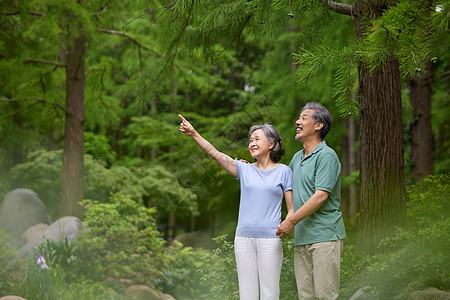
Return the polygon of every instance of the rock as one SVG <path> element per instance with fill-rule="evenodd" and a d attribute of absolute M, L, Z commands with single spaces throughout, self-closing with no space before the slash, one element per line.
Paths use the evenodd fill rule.
<path fill-rule="evenodd" d="M 174 241 L 177 241 L 183 244 L 183 246 L 190 247 L 200 247 L 206 245 L 207 241 L 212 240 L 204 233 L 196 231 L 191 231 L 193 232 L 188 232 L 180 234 L 175 237 Z"/>
<path fill-rule="evenodd" d="M 42 236 L 44 230 L 49 226 L 48 224 L 40 223 L 39 223 L 27 229 L 22 235 L 24 239 L 28 242 L 34 239 L 39 236 Z"/>
<path fill-rule="evenodd" d="M 74 239 L 77 236 L 83 231 L 87 229 L 77 217 L 71 216 L 67 216 L 59 219 L 43 230 L 41 235 L 36 236 L 34 239 L 26 243 L 19 251 L 18 257 L 22 258 L 39 246 L 42 242 L 46 240 L 56 241 L 63 241 L 66 237 L 69 241 Z"/>
<path fill-rule="evenodd" d="M 36 193 L 28 189 L 18 188 L 8 193 L 4 199 L 0 206 L 0 230 L 5 230 L 11 235 L 11 244 L 19 249 L 26 241 L 23 239 L 22 234 L 30 227 L 40 223 L 48 224 L 51 223 L 51 218 L 47 211 L 45 204 L 41 201 Z"/>
<path fill-rule="evenodd" d="M 27 300 L 23 298 L 22 297 L 9 295 L 10 296 L 5 296 L 0 298 L 0 300 Z"/>
<path fill-rule="evenodd" d="M 450 292 L 447 291 L 443 291 L 433 287 L 429 287 L 425 289 L 413 292 L 410 294 L 408 299 L 415 300 L 449 300 L 450 298 Z"/>
<path fill-rule="evenodd" d="M 160 299 L 163 300 L 176 300 L 174 297 L 168 294 L 161 294 L 161 295 Z"/>
<path fill-rule="evenodd" d="M 160 300 L 161 298 L 159 293 L 151 288 L 147 286 L 143 285 L 135 285 L 128 287 L 125 291 L 126 295 L 131 297 L 132 299 L 145 300 Z"/>

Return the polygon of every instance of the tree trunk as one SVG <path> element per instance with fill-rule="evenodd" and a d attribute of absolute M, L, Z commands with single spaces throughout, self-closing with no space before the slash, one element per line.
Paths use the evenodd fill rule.
<path fill-rule="evenodd" d="M 347 136 L 343 139 L 342 150 L 343 150 L 342 157 L 342 176 L 348 176 L 358 169 L 357 163 L 358 159 L 358 154 L 355 148 L 357 140 L 357 125 L 355 119 L 351 118 L 346 122 L 346 127 L 348 128 L 348 132 Z M 342 192 L 343 196 L 342 198 L 341 209 L 344 215 L 349 219 L 353 221 L 357 214 L 359 206 L 358 191 L 357 185 L 354 183 L 352 183 L 348 186 L 342 188 Z"/>
<path fill-rule="evenodd" d="M 84 165 L 83 161 L 84 157 L 84 130 L 83 126 L 85 118 L 84 113 L 85 65 L 85 48 L 86 38 L 80 25 L 77 31 L 77 36 L 69 38 L 68 42 L 66 58 L 66 105 L 67 111 L 65 117 L 65 129 L 62 180 L 62 196 L 60 210 L 60 216 L 72 215 L 81 218 L 83 214 L 82 208 L 78 202 L 83 200 L 84 190 Z"/>
<path fill-rule="evenodd" d="M 404 227 L 406 223 L 406 196 L 404 174 L 402 123 L 401 83 L 399 65 L 395 59 L 391 58 L 375 71 L 371 72 L 367 65 L 361 63 L 358 67 L 359 84 L 358 91 L 361 111 L 360 122 L 361 166 L 360 181 L 361 185 L 358 242 L 362 249 L 370 253 L 375 251 L 380 240 L 393 234 L 396 227 Z M 395 1 L 360 1 L 355 2 L 355 29 L 357 38 L 362 39 L 369 22 L 381 16 L 383 11 L 388 5 L 393 5 Z"/>
<path fill-rule="evenodd" d="M 432 63 L 427 61 L 424 72 L 418 72 L 414 78 L 410 82 L 410 102 L 413 112 L 413 122 L 411 128 L 411 165 L 410 170 L 411 174 L 416 181 L 420 181 L 426 176 L 432 174 L 433 168 L 432 154 L 433 144 L 433 137 L 431 125 L 431 98 L 432 88 L 431 84 L 432 78 Z"/>

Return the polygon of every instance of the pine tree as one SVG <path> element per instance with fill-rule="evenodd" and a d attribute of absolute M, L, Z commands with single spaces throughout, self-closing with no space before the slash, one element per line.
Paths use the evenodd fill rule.
<path fill-rule="evenodd" d="M 422 13 L 430 7 L 428 1 L 358 0 L 353 5 L 328 1 L 304 1 L 232 0 L 216 1 L 212 0 L 194 1 L 176 0 L 151 12 L 157 14 L 156 19 L 164 25 L 159 27 L 167 29 L 160 36 L 164 38 L 166 52 L 171 61 L 176 57 L 199 49 L 212 57 L 219 55 L 226 48 L 238 42 L 245 33 L 260 38 L 269 38 L 289 28 L 289 24 L 304 18 L 314 19 L 309 28 L 299 32 L 310 39 L 303 39 L 294 55 L 299 66 L 297 72 L 299 83 L 308 84 L 309 80 L 321 71 L 324 65 L 333 64 L 338 68 L 335 80 L 334 97 L 342 115 L 360 117 L 361 164 L 360 178 L 361 186 L 361 203 L 359 231 L 359 244 L 368 251 L 374 251 L 382 238 L 391 235 L 397 227 L 406 226 L 406 202 L 403 155 L 401 83 L 401 75 L 411 77 L 432 57 L 436 48 L 436 28 L 429 28 L 433 18 L 448 18 L 448 7 L 437 1 L 432 6 L 440 5 L 444 9 L 437 17 Z M 348 15 L 354 22 L 357 41 L 340 48 L 322 46 L 320 42 L 321 31 L 329 29 L 335 13 Z M 358 97 L 356 101 L 350 96 L 357 78 Z M 319 42 L 309 42 L 314 39 Z"/>

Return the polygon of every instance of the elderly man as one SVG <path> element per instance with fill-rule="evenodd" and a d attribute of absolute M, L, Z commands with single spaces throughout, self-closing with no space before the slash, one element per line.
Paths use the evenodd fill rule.
<path fill-rule="evenodd" d="M 341 166 L 335 151 L 329 147 L 323 140 L 330 129 L 332 120 L 330 112 L 319 103 L 307 103 L 303 109 L 296 123 L 296 139 L 303 144 L 303 149 L 295 154 L 290 163 L 290 167 L 293 172 L 294 214 L 287 217 L 278 227 L 277 235 L 284 237 L 295 229 L 294 266 L 299 299 L 337 299 L 339 295 L 340 275 L 340 258 L 343 245 L 342 241 L 346 236 L 340 205 L 341 201 L 340 195 L 341 185 L 340 176 Z"/>

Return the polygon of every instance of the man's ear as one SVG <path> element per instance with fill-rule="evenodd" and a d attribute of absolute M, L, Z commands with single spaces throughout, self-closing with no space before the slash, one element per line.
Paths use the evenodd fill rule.
<path fill-rule="evenodd" d="M 315 124 L 315 129 L 316 131 L 320 131 L 323 127 L 324 123 L 323 125 L 323 122 L 319 122 Z"/>

